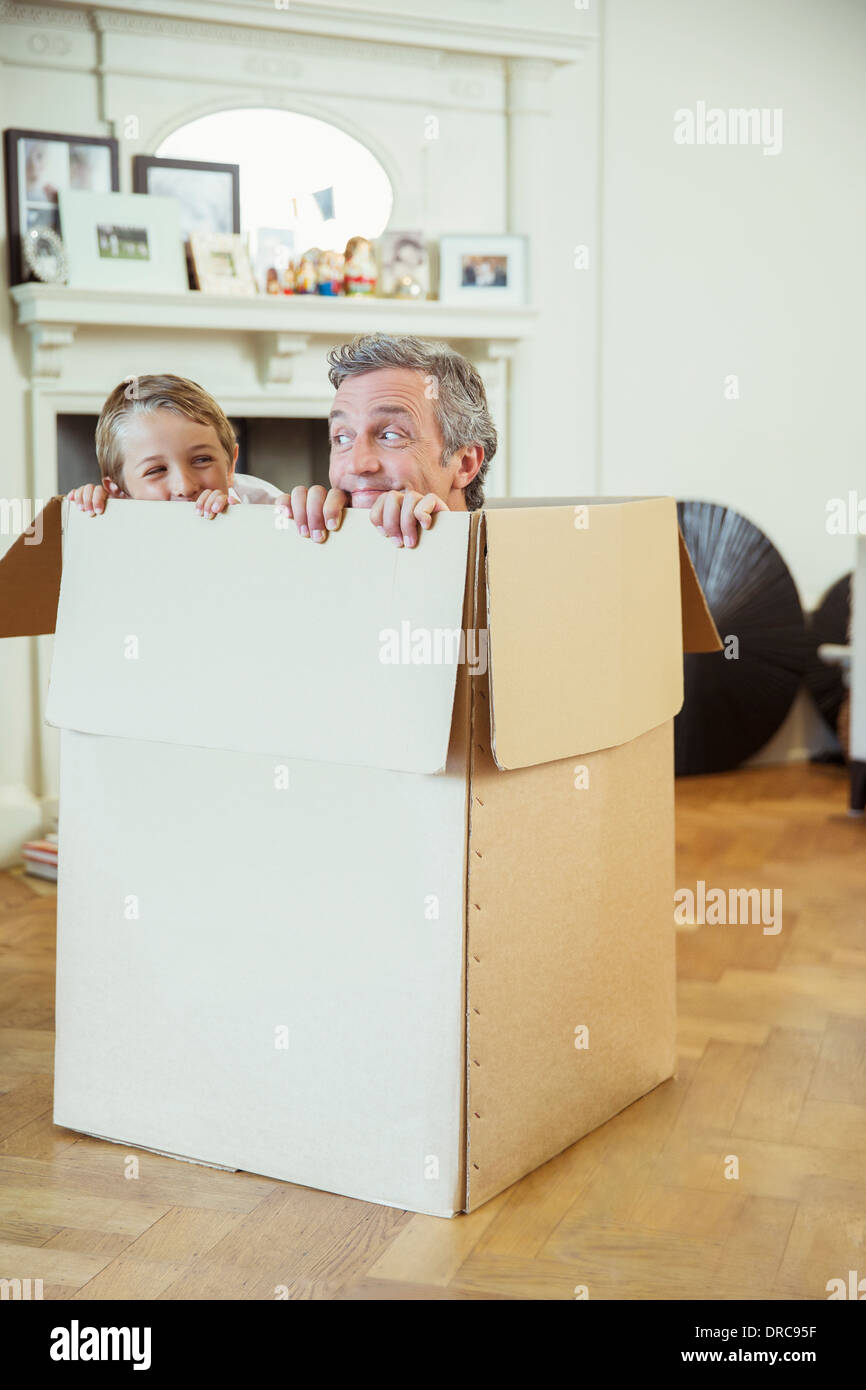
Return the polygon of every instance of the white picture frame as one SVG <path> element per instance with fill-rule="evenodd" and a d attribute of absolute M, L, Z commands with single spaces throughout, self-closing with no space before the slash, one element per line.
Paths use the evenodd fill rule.
<path fill-rule="evenodd" d="M 93 289 L 140 290 L 173 293 L 188 293 L 186 262 L 178 202 L 173 198 L 121 193 L 95 193 L 60 189 L 59 201 L 64 244 L 68 260 L 68 283 L 71 288 Z"/>
<path fill-rule="evenodd" d="M 507 234 L 451 234 L 440 237 L 439 300 L 451 304 L 497 304 L 515 306 L 527 303 L 527 240 L 524 236 Z"/>
<path fill-rule="evenodd" d="M 243 297 L 256 295 L 257 289 L 248 250 L 243 237 L 239 234 L 202 233 L 194 231 L 189 240 L 193 268 L 200 292 L 211 294 Z"/>

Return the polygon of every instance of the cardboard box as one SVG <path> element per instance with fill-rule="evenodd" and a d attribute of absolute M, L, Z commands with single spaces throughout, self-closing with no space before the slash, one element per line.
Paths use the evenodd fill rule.
<path fill-rule="evenodd" d="M 849 755 L 851 760 L 859 764 L 866 764 L 866 536 L 860 536 L 856 542 L 856 555 L 854 571 L 851 580 L 851 608 L 850 631 L 851 655 L 850 680 L 850 716 Z"/>
<path fill-rule="evenodd" d="M 683 701 L 682 651 L 721 648 L 678 528 L 673 499 L 495 505 L 478 514 L 441 514 L 415 550 L 393 548 L 357 512 L 321 547 L 276 526 L 270 508 L 242 507 L 211 523 L 175 503 L 113 503 L 95 520 L 64 504 L 62 579 L 46 719 L 62 729 L 55 1123 L 127 1144 L 443 1217 L 472 1210 L 668 1078 L 675 1069 L 673 717 Z M 0 566 L 0 633 L 51 630 L 60 570 L 58 500 L 48 506 L 42 546 L 15 545 Z M 465 644 L 474 671 L 445 633 L 487 633 Z"/>

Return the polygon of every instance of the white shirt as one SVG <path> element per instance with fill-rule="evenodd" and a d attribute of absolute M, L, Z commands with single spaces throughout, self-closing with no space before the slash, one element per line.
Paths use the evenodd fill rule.
<path fill-rule="evenodd" d="M 280 489 L 265 480 L 260 479 L 253 476 L 236 473 L 232 484 L 229 489 L 229 497 L 233 494 L 244 504 L 270 504 L 283 495 Z"/>

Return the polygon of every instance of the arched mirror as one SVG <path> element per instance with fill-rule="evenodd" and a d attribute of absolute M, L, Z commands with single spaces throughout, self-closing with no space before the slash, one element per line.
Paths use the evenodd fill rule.
<path fill-rule="evenodd" d="M 240 170 L 240 209 L 242 234 L 255 234 L 259 228 L 282 228 L 293 231 L 296 254 L 312 246 L 341 252 L 351 236 L 379 237 L 389 220 L 393 202 L 392 186 L 382 165 L 362 143 L 337 127 L 314 117 L 278 109 L 233 109 L 203 116 L 181 127 L 164 139 L 156 152 L 159 157 L 237 164 Z"/>

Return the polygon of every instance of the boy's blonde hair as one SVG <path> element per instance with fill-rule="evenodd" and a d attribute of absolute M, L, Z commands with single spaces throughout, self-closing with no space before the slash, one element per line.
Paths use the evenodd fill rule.
<path fill-rule="evenodd" d="M 230 466 L 233 460 L 236 438 L 232 425 L 217 401 L 197 383 L 174 375 L 164 374 L 129 377 L 116 387 L 105 401 L 97 425 L 95 438 L 97 458 L 101 476 L 107 476 L 122 487 L 124 424 L 128 417 L 137 413 L 166 409 L 213 428 Z"/>

